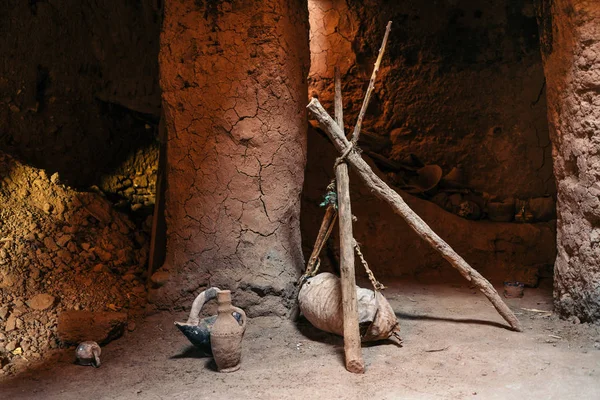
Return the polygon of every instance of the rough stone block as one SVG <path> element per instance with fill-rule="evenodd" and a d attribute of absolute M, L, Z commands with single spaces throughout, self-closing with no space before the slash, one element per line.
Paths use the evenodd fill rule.
<path fill-rule="evenodd" d="M 59 339 L 66 344 L 76 344 L 85 341 L 94 341 L 100 344 L 105 344 L 121 336 L 124 332 L 127 321 L 127 314 L 119 312 L 100 312 L 78 311 L 66 311 L 59 314 L 57 331 Z"/>

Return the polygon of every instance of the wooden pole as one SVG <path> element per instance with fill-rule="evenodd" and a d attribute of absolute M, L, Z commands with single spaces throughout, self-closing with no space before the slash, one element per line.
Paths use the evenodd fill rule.
<path fill-rule="evenodd" d="M 522 331 L 521 325 L 515 315 L 502 300 L 492 285 L 480 274 L 474 269 L 441 238 L 411 209 L 396 191 L 392 189 L 372 171 L 368 164 L 364 161 L 358 152 L 353 149 L 349 149 L 350 143 L 346 138 L 344 132 L 325 110 L 317 99 L 313 98 L 307 107 L 313 114 L 338 151 L 342 153 L 348 152 L 347 161 L 355 170 L 359 176 L 375 195 L 389 204 L 395 212 L 401 216 L 418 235 L 435 249 L 470 282 L 480 290 L 490 301 L 500 314 L 510 325 L 515 331 Z"/>
<path fill-rule="evenodd" d="M 374 89 L 376 79 L 386 47 L 388 39 L 391 29 L 392 21 L 389 21 L 386 27 L 386 30 L 382 44 L 379 50 L 378 56 L 376 61 L 374 67 L 367 91 L 360 111 L 357 122 L 354 128 L 353 134 L 351 139 L 354 143 L 358 142 L 363 120 L 367 110 L 371 95 Z M 337 122 L 337 115 L 336 120 Z"/>
<path fill-rule="evenodd" d="M 334 69 L 334 114 L 336 122 L 342 131 L 344 131 L 343 108 L 342 92 L 341 83 L 341 79 L 339 67 L 335 66 Z"/>
<path fill-rule="evenodd" d="M 315 244 L 313 248 L 313 251 L 309 259 L 306 270 L 306 274 L 311 275 L 314 273 L 315 267 L 321 251 L 331 232 L 336 220 L 337 216 L 337 212 L 333 206 L 330 203 L 327 207 Z"/>
<path fill-rule="evenodd" d="M 345 161 L 337 164 L 335 170 L 336 174 L 340 245 L 340 271 L 343 314 L 343 326 L 346 369 L 353 373 L 364 373 L 365 369 L 361 348 L 358 314 L 358 306 L 355 273 L 355 265 L 353 241 L 351 204 L 350 200 L 348 166 Z M 334 99 L 335 115 L 338 127 L 343 131 L 344 127 L 343 120 L 343 110 L 341 88 L 341 80 L 338 67 L 335 67 L 335 95 Z"/>
<path fill-rule="evenodd" d="M 162 112 L 159 124 L 159 154 L 158 171 L 156 181 L 156 197 L 152 223 L 151 240 L 149 252 L 148 265 L 146 281 L 147 287 L 150 287 L 150 280 L 152 275 L 164 262 L 166 250 L 166 238 L 165 205 L 166 167 L 167 162 L 166 155 L 167 131 L 164 112 Z"/>

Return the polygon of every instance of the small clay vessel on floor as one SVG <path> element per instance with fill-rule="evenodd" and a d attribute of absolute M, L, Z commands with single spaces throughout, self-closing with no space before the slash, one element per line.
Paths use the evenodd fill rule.
<path fill-rule="evenodd" d="M 101 363 L 100 361 L 101 349 L 97 343 L 93 341 L 86 341 L 79 344 L 76 349 L 76 364 L 83 365 L 91 365 L 97 368 L 100 367 Z"/>
<path fill-rule="evenodd" d="M 218 307 L 218 315 L 211 332 L 211 346 L 214 359 L 220 372 L 232 372 L 236 371 L 240 368 L 242 344 L 242 339 L 245 331 L 247 318 L 243 310 L 231 304 L 231 293 L 228 289 L 217 293 Z M 240 325 L 234 316 L 234 312 L 239 313 L 242 317 L 242 324 Z"/>

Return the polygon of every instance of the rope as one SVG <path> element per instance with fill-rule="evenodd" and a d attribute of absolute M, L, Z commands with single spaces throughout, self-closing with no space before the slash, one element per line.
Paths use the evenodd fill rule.
<path fill-rule="evenodd" d="M 350 142 L 349 146 L 347 147 L 340 157 L 336 158 L 336 160 L 334 164 L 334 170 L 342 163 L 346 162 L 346 159 L 350 153 L 354 150 L 355 150 L 360 153 L 361 151 L 357 144 L 358 138 L 353 138 Z"/>
<path fill-rule="evenodd" d="M 333 206 L 334 209 L 337 210 L 337 193 L 335 189 L 336 187 L 336 181 L 334 177 L 328 185 L 326 189 L 326 193 L 324 197 L 324 199 L 322 203 L 320 203 L 320 207 L 326 207 L 329 205 Z"/>
<path fill-rule="evenodd" d="M 308 271 L 308 268 L 305 272 L 298 280 L 298 292 L 303 285 L 310 277 L 314 277 L 317 273 L 319 269 L 321 261 L 318 257 L 317 260 L 315 267 L 312 271 Z M 298 297 L 296 293 L 296 298 Z"/>

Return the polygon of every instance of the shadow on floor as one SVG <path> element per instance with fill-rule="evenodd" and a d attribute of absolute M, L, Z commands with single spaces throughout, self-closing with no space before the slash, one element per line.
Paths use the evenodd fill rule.
<path fill-rule="evenodd" d="M 169 359 L 195 358 L 211 358 L 212 355 L 192 345 L 189 345 L 185 347 L 177 354 L 170 356 Z"/>
<path fill-rule="evenodd" d="M 399 312 L 395 313 L 399 320 L 416 320 L 437 321 L 455 323 L 469 324 L 484 325 L 511 330 L 510 326 L 498 322 L 481 320 L 465 318 L 457 318 L 441 317 L 431 316 L 419 314 L 410 314 Z"/>
<path fill-rule="evenodd" d="M 300 317 L 297 322 L 296 325 L 300 333 L 308 339 L 312 341 L 338 346 L 343 346 L 343 338 L 334 334 L 323 331 L 316 328 L 307 320 L 303 317 Z"/>

